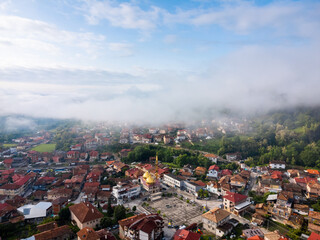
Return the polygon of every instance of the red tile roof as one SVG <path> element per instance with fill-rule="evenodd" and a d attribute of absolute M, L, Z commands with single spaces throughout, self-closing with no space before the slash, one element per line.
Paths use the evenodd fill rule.
<path fill-rule="evenodd" d="M 312 232 L 308 239 L 309 240 L 320 240 L 320 235 L 314 232 Z"/>
<path fill-rule="evenodd" d="M 103 214 L 96 209 L 91 203 L 87 202 L 86 203 L 82 202 L 81 203 L 73 205 L 69 207 L 70 211 L 76 216 L 81 223 L 83 223 L 97 219 L 102 218 L 103 216 Z"/>
<path fill-rule="evenodd" d="M 201 236 L 201 234 L 200 233 L 196 233 L 183 229 L 181 230 L 177 230 L 175 234 L 174 235 L 173 240 L 199 240 Z"/>
<path fill-rule="evenodd" d="M 260 237 L 262 236 L 257 235 L 256 236 L 250 237 L 246 240 L 262 240 L 265 238 Z"/>
<path fill-rule="evenodd" d="M 246 197 L 248 196 L 237 193 L 231 192 L 226 192 L 228 193 L 224 196 L 222 197 L 226 199 L 227 199 L 232 202 L 235 203 L 235 204 L 244 200 L 248 198 Z"/>
<path fill-rule="evenodd" d="M 219 167 L 216 165 L 211 165 L 209 168 L 209 170 L 214 170 L 219 171 Z"/>

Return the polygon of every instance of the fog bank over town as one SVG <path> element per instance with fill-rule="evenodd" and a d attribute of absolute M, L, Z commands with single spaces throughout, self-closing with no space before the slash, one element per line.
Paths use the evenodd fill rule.
<path fill-rule="evenodd" d="M 0 103 L 1 115 L 19 114 L 33 117 L 64 118 L 102 121 L 120 121 L 140 123 L 161 123 L 171 121 L 187 121 L 199 120 L 205 117 L 218 117 L 220 112 L 226 109 L 236 113 L 249 114 L 299 106 L 315 106 L 320 104 L 320 96 L 318 92 L 320 81 L 320 45 L 319 3 L 312 1 L 269 2 L 263 3 L 242 1 L 202 2 L 184 3 L 176 7 L 156 2 L 146 5 L 142 2 L 113 2 L 107 1 L 80 1 L 72 6 L 62 2 L 53 6 L 49 14 L 45 2 L 33 2 L 27 5 L 5 0 L 0 6 L 0 49 L 2 53 L 0 57 Z M 122 7 L 127 9 L 126 18 L 122 18 Z"/>

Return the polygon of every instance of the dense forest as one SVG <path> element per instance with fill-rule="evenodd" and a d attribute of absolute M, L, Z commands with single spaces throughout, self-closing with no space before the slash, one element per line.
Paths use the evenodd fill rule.
<path fill-rule="evenodd" d="M 208 168 L 213 163 L 209 159 L 205 157 L 197 151 L 192 152 L 187 150 L 180 149 L 176 149 L 171 147 L 167 147 L 152 145 L 139 145 L 122 160 L 126 163 L 139 162 L 150 162 L 150 158 L 152 158 L 158 155 L 159 159 L 162 163 L 165 163 L 170 166 L 180 168 L 187 164 L 189 164 L 195 167 L 198 166 L 202 166 Z M 233 170 L 238 168 L 238 165 L 234 163 L 227 164 L 219 164 L 221 169 L 229 169 Z"/>
<path fill-rule="evenodd" d="M 219 138 L 197 142 L 193 145 L 187 142 L 182 144 L 183 147 L 197 150 L 201 150 L 215 153 L 223 157 L 227 153 L 240 152 L 243 159 L 248 159 L 247 163 L 252 166 L 257 165 L 262 165 L 266 164 L 271 160 L 278 160 L 285 161 L 291 165 L 296 165 L 320 168 L 320 108 L 301 108 L 290 111 L 275 112 L 256 117 L 251 120 L 251 124 L 253 128 L 253 132 L 247 135 L 243 134 L 232 134 Z"/>

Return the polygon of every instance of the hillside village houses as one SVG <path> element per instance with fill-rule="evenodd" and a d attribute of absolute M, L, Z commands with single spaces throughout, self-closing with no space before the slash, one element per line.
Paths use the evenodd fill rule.
<path fill-rule="evenodd" d="M 75 203 L 69 209 L 71 213 L 71 223 L 79 227 L 78 239 L 87 239 L 92 236 L 96 239 L 110 239 L 115 237 L 106 229 L 94 230 L 101 227 L 102 212 L 107 214 L 109 201 L 113 207 L 124 204 L 131 211 L 135 198 L 150 203 L 170 199 L 169 193 L 173 194 L 172 199 L 192 200 L 193 204 L 207 212 L 199 213 L 203 226 L 202 231 L 209 232 L 220 238 L 230 234 L 237 224 L 237 219 L 242 220 L 242 216 L 247 215 L 251 217 L 249 228 L 242 229 L 244 239 L 257 240 L 268 239 L 276 240 L 285 239 L 281 233 L 268 232 L 264 224 L 271 220 L 299 229 L 305 222 L 313 238 L 320 234 L 320 212 L 312 208 L 310 201 L 316 203 L 320 197 L 319 171 L 312 169 L 287 169 L 287 163 L 279 161 L 270 161 L 268 166 L 251 168 L 239 162 L 239 153 L 226 154 L 228 161 L 210 153 L 200 153 L 211 162 L 206 165 L 198 166 L 187 164 L 180 168 L 176 168 L 160 163 L 156 168 L 153 156 L 144 163 L 125 163 L 124 159 L 134 150 L 134 145 L 127 145 L 115 152 L 103 147 L 125 138 L 128 144 L 135 142 L 142 144 L 159 143 L 164 144 L 174 144 L 173 139 L 181 141 L 192 139 L 204 139 L 211 135 L 210 130 L 205 128 L 193 129 L 182 128 L 177 131 L 167 128 L 163 131 L 159 128 L 150 128 L 147 133 L 127 128 L 120 132 L 120 138 L 114 138 L 111 132 L 106 134 L 88 130 L 78 136 L 67 151 L 55 151 L 51 153 L 42 153 L 32 150 L 26 142 L 35 142 L 33 146 L 50 140 L 49 136 L 44 135 L 34 140 L 17 140 L 20 148 L 4 152 L 1 156 L 4 161 L 0 173 L 0 221 L 6 223 L 20 221 L 24 224 L 39 223 L 47 217 L 58 216 L 60 211 L 71 203 Z M 132 212 L 133 216 L 119 221 L 119 237 L 123 239 L 162 239 L 166 230 L 164 226 L 168 224 L 168 217 L 151 209 L 151 214 L 141 213 L 146 210 L 141 204 L 138 211 Z M 72 237 L 73 233 L 68 226 L 56 226 L 51 229 L 35 234 L 34 238 L 39 239 L 43 236 Z M 175 239 L 200 240 L 194 230 L 176 231 L 172 229 Z M 238 169 L 225 169 L 229 162 L 237 163 Z M 208 193 L 206 200 L 198 193 L 202 191 Z M 28 164 L 37 164 L 38 168 L 28 169 Z M 256 203 L 253 196 L 259 196 L 264 199 Z M 153 193 L 160 193 L 161 198 L 152 198 Z M 215 208 L 206 207 L 206 203 L 214 203 Z M 18 152 L 22 157 L 17 158 Z M 171 139 L 167 143 L 165 139 Z"/>

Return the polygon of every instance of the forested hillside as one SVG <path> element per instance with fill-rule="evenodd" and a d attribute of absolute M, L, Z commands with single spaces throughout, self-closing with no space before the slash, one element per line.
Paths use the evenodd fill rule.
<path fill-rule="evenodd" d="M 300 108 L 295 110 L 274 112 L 256 117 L 251 119 L 254 131 L 249 135 L 242 134 L 230 136 L 223 136 L 222 138 L 209 140 L 192 144 L 188 143 L 183 144 L 184 147 L 212 152 L 222 156 L 227 153 L 240 152 L 243 158 L 248 158 L 247 164 L 252 165 L 261 165 L 266 164 L 271 160 L 281 160 L 293 165 L 299 165 L 303 166 L 316 167 L 320 168 L 320 108 Z"/>

